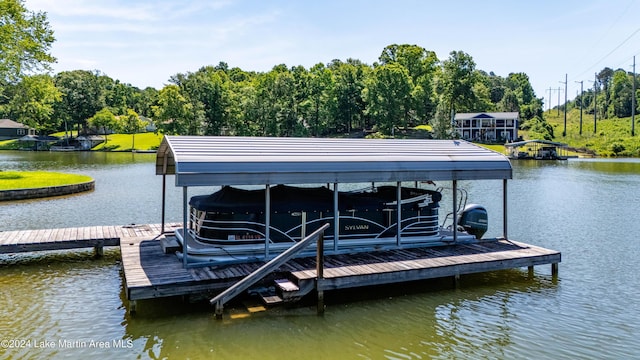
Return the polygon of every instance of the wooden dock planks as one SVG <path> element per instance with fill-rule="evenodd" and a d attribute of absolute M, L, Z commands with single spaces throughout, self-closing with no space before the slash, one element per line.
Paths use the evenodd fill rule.
<path fill-rule="evenodd" d="M 23 252 L 46 251 L 62 250 L 78 248 L 86 248 L 108 246 L 118 246 L 121 238 L 128 237 L 136 237 L 152 238 L 159 235 L 160 225 L 148 225 L 107 226 L 99 226 L 30 230 L 6 231 L 0 231 L 0 254 L 19 253 Z M 170 226 L 174 227 L 178 224 L 166 224 Z"/>
<path fill-rule="evenodd" d="M 34 251 L 57 250 L 120 245 L 127 299 L 134 300 L 208 292 L 221 292 L 259 267 L 262 263 L 248 263 L 224 266 L 184 269 L 180 260 L 173 254 L 165 254 L 157 238 L 161 231 L 161 224 L 133 225 L 121 226 L 104 226 L 0 232 L 0 254 Z M 469 244 L 452 245 L 433 248 L 412 248 L 364 253 L 325 256 L 324 277 L 318 283 L 318 290 L 331 290 L 418 280 L 547 264 L 557 265 L 561 260 L 560 252 L 518 242 L 501 240 Z M 316 279 L 315 258 L 301 258 L 292 260 L 281 267 L 277 272 L 287 272 L 299 281 L 311 281 Z M 181 224 L 165 224 L 165 231 L 170 231 Z"/>
<path fill-rule="evenodd" d="M 466 274 L 546 264 L 557 264 L 561 260 L 559 252 L 521 243 L 501 241 L 476 244 L 472 246 L 458 245 L 440 247 L 436 250 L 427 248 L 404 249 L 392 251 L 325 256 L 325 278 L 319 283 L 319 290 L 332 290 L 345 288 L 376 285 Z M 138 237 L 127 243 L 121 243 L 121 248 L 128 300 L 135 300 L 196 293 L 205 291 L 220 292 L 258 268 L 262 263 L 251 263 L 212 267 L 183 269 L 181 262 L 174 254 L 163 254 L 158 240 L 142 240 Z M 292 259 L 277 272 L 288 272 L 300 281 L 314 280 L 316 276 L 315 265 L 315 258 Z"/>

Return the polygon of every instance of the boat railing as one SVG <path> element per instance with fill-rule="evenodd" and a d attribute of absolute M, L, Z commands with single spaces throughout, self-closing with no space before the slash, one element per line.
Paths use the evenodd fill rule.
<path fill-rule="evenodd" d="M 415 229 L 419 231 L 424 231 L 437 233 L 439 231 L 438 218 L 437 214 L 432 216 L 418 216 L 410 218 L 403 219 L 401 225 L 405 222 L 410 222 L 405 226 L 401 227 L 401 234 L 403 234 L 406 230 Z"/>
<path fill-rule="evenodd" d="M 463 210 L 466 206 L 468 197 L 468 193 L 466 189 L 461 188 L 457 188 L 458 196 L 457 211 L 455 215 L 458 216 Z M 453 219 L 452 214 L 454 216 L 453 211 L 446 214 L 442 223 L 442 227 L 445 228 L 448 220 L 449 222 L 449 217 L 451 217 L 451 221 L 453 224 Z M 451 188 L 445 188 L 441 187 L 436 190 L 440 192 L 445 189 L 453 191 Z"/>
<path fill-rule="evenodd" d="M 406 232 L 406 230 L 420 226 L 419 230 L 426 230 L 429 232 L 433 232 L 434 239 L 439 237 L 438 236 L 439 227 L 437 222 L 439 217 L 436 215 L 426 216 L 422 215 L 404 219 L 403 218 L 401 224 L 400 235 Z M 386 233 L 396 228 L 398 224 L 394 223 L 387 227 L 381 232 L 375 238 L 379 238 Z M 406 222 L 410 222 L 404 226 L 402 224 Z"/>
<path fill-rule="evenodd" d="M 191 222 L 196 225 L 189 230 L 191 236 L 196 240 L 203 243 L 228 244 L 238 245 L 242 244 L 263 243 L 266 235 L 264 230 L 266 227 L 265 223 L 237 220 L 211 220 L 197 219 L 197 223 Z M 403 219 L 401 224 L 402 228 L 401 234 L 408 230 L 420 231 L 437 233 L 439 227 L 438 222 L 438 214 L 434 215 L 420 215 L 413 217 Z M 382 225 L 372 220 L 352 215 L 341 215 L 338 219 L 345 220 L 356 220 L 372 226 L 372 232 L 368 235 L 374 238 L 380 238 L 397 227 L 397 223 L 392 223 L 387 226 Z M 301 232 L 299 237 L 291 234 L 301 230 L 303 224 L 299 224 L 285 231 L 271 226 L 270 230 L 272 234 L 278 234 L 289 242 L 295 243 L 306 235 Z M 203 236 L 203 230 L 225 232 L 244 232 L 250 234 L 255 234 L 255 237 L 241 238 L 237 236 L 231 239 L 217 238 Z M 312 227 L 317 224 L 328 222 L 333 223 L 333 216 L 329 216 L 305 222 L 305 227 Z M 362 233 L 356 234 L 339 234 L 339 238 L 345 240 L 363 237 Z M 329 240 L 335 237 L 331 234 L 324 237 Z M 195 216 L 191 218 L 196 222 Z M 275 242 L 270 238 L 270 243 Z"/>
<path fill-rule="evenodd" d="M 237 296 L 272 272 L 294 257 L 300 252 L 310 245 L 317 242 L 322 244 L 322 237 L 324 232 L 330 225 L 328 222 L 311 234 L 263 265 L 259 268 L 215 297 L 210 300 L 210 304 L 215 306 L 215 311 L 218 318 L 222 317 L 223 306 L 225 303 Z M 321 258 L 320 254 L 323 247 L 319 247 L 318 258 Z"/>
<path fill-rule="evenodd" d="M 257 222 L 232 220 L 210 220 L 198 219 L 194 216 L 192 216 L 192 224 L 197 224 L 190 229 L 191 234 L 198 240 L 206 242 L 217 241 L 221 242 L 232 241 L 235 243 L 246 243 L 263 242 L 266 236 L 264 231 L 258 230 L 261 228 L 266 230 L 266 224 Z M 200 235 L 203 229 L 213 231 L 244 231 L 244 232 L 256 234 L 259 237 L 244 239 L 239 238 L 231 239 L 218 239 L 206 237 Z M 272 226 L 270 226 L 270 231 L 281 235 L 291 242 L 296 242 L 296 240 L 283 231 Z M 238 225 L 236 226 L 215 226 L 217 225 Z M 273 242 L 271 238 L 269 242 Z"/>

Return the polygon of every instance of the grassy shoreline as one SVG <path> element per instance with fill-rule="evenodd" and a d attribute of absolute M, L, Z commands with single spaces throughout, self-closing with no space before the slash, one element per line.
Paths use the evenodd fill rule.
<path fill-rule="evenodd" d="M 54 172 L 42 171 L 0 171 L 0 191 L 9 190 L 17 190 L 41 188 L 59 186 L 80 184 L 93 181 L 93 178 L 85 175 Z"/>
<path fill-rule="evenodd" d="M 640 157 L 640 116 L 636 116 L 635 135 L 631 136 L 631 117 L 621 118 L 596 119 L 594 132 L 594 121 L 593 114 L 582 113 L 582 133 L 580 133 L 580 109 L 573 109 L 567 112 L 566 133 L 563 137 L 564 128 L 564 113 L 553 110 L 544 112 L 544 116 L 547 122 L 552 125 L 555 137 L 553 141 L 567 143 L 570 148 L 592 152 L 599 157 Z"/>

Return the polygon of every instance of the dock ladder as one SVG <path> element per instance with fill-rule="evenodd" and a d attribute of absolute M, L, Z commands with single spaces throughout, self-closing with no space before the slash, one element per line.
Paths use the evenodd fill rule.
<path fill-rule="evenodd" d="M 244 278 L 210 300 L 210 304 L 215 306 L 215 310 L 216 318 L 221 319 L 223 311 L 224 304 L 240 294 L 288 261 L 301 251 L 311 244 L 317 241 L 318 254 L 318 260 L 322 262 L 323 254 L 323 237 L 324 231 L 331 225 L 327 223 L 276 257 L 266 263 Z"/>

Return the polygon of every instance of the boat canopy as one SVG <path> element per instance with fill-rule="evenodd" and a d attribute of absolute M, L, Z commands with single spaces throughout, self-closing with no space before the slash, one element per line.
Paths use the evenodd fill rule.
<path fill-rule="evenodd" d="M 504 144 L 505 148 L 519 147 L 531 144 L 538 144 L 554 146 L 559 147 L 568 147 L 568 144 L 564 143 L 556 142 L 545 140 L 538 139 L 534 139 L 532 140 L 528 140 L 516 142 L 508 143 Z"/>
<path fill-rule="evenodd" d="M 306 184 L 442 180 L 512 179 L 512 168 L 509 159 L 504 155 L 462 140 L 376 139 L 296 138 L 266 137 L 185 136 L 165 136 L 157 150 L 156 175 L 175 175 L 175 185 L 181 187 L 225 185 Z"/>

